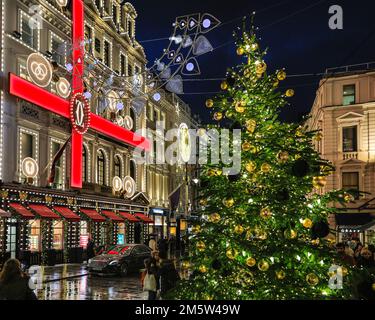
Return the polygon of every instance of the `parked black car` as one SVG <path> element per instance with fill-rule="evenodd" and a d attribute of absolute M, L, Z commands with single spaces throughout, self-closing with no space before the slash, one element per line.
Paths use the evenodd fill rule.
<path fill-rule="evenodd" d="M 132 272 L 138 272 L 139 270 L 144 268 L 144 260 L 150 258 L 151 258 L 151 250 L 148 246 L 139 244 L 126 244 L 120 245 L 113 246 L 107 251 L 102 254 L 95 257 L 89 260 L 87 269 L 91 273 L 104 274 L 117 274 L 124 276 Z"/>

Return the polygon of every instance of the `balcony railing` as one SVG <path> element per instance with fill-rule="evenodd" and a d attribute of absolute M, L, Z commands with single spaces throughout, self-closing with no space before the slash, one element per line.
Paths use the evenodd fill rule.
<path fill-rule="evenodd" d="M 344 152 L 343 155 L 343 160 L 356 159 L 358 159 L 358 152 Z"/>

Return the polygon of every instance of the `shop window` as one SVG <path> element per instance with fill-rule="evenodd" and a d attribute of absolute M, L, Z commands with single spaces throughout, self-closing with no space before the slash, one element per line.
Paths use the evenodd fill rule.
<path fill-rule="evenodd" d="M 10 258 L 16 258 L 16 254 L 18 246 L 17 245 L 17 220 L 13 219 L 9 219 L 7 222 L 6 226 L 7 230 L 6 235 L 6 251 L 9 255 L 10 253 Z"/>
<path fill-rule="evenodd" d="M 32 220 L 29 222 L 30 230 L 30 251 L 34 252 L 38 252 L 41 251 L 41 239 L 40 224 L 40 220 Z"/>
<path fill-rule="evenodd" d="M 55 222 L 53 228 L 53 248 L 56 250 L 63 250 L 63 242 L 64 234 L 63 232 L 64 230 L 62 221 L 58 221 L 60 222 Z"/>
<path fill-rule="evenodd" d="M 31 17 L 24 12 L 20 10 L 20 28 L 21 38 L 24 43 L 29 46 L 37 50 L 39 49 L 39 31 L 40 33 L 39 27 L 34 28 L 30 25 Z"/>
<path fill-rule="evenodd" d="M 100 185 L 105 185 L 105 169 L 106 171 L 105 164 L 105 158 L 104 153 L 102 150 L 98 150 L 97 157 L 97 183 Z"/>
<path fill-rule="evenodd" d="M 355 94 L 355 89 L 356 89 L 355 85 L 344 85 L 343 88 L 343 106 L 355 104 L 356 97 Z"/>
<path fill-rule="evenodd" d="M 121 245 L 125 244 L 125 223 L 119 223 L 118 226 L 118 233 L 117 244 Z"/>
<path fill-rule="evenodd" d="M 354 127 L 347 127 L 343 128 L 343 152 L 356 152 L 357 150 L 357 126 L 352 126 Z"/>
<path fill-rule="evenodd" d="M 342 189 L 344 190 L 359 191 L 359 173 L 357 172 L 345 172 L 343 173 L 342 174 Z M 359 196 L 358 192 L 355 192 L 355 198 L 357 199 L 360 197 Z"/>
<path fill-rule="evenodd" d="M 88 227 L 88 222 L 86 221 L 82 221 L 81 219 L 80 224 L 80 247 L 84 248 L 85 250 L 87 247 L 87 245 L 89 236 Z"/>
<path fill-rule="evenodd" d="M 121 178 L 122 176 L 121 164 L 121 160 L 119 156 L 117 155 L 115 156 L 114 165 L 114 175 Z"/>

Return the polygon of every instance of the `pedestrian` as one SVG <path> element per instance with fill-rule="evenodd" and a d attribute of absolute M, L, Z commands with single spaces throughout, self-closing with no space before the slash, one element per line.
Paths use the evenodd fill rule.
<path fill-rule="evenodd" d="M 360 253 L 360 255 L 358 259 L 358 266 L 371 269 L 374 268 L 375 268 L 375 262 L 373 258 L 372 252 L 366 247 L 363 247 Z"/>
<path fill-rule="evenodd" d="M 159 270 L 158 271 L 157 278 L 159 279 L 159 283 L 160 293 L 161 298 L 165 298 L 167 293 L 176 286 L 178 280 L 179 282 L 180 278 L 180 277 L 178 273 L 172 260 L 168 259 L 167 257 L 167 253 L 165 252 L 160 252 L 159 255 L 161 261 Z"/>
<path fill-rule="evenodd" d="M 147 291 L 148 293 L 148 300 L 156 300 L 157 298 L 157 292 L 159 288 L 158 283 L 157 275 L 158 271 L 155 260 L 151 258 L 152 259 L 146 259 L 144 262 L 145 267 L 145 271 L 142 272 L 141 279 L 143 291 Z"/>
<path fill-rule="evenodd" d="M 355 260 L 353 256 L 349 254 L 349 252 L 350 251 L 346 250 L 346 246 L 343 242 L 336 244 L 336 249 L 339 256 L 342 261 L 350 265 L 355 265 Z M 349 250 L 349 247 L 348 248 Z"/>
<path fill-rule="evenodd" d="M 2 270 L 0 274 L 0 300 L 38 300 L 33 290 L 30 288 L 29 283 L 30 277 L 24 273 L 21 269 L 21 264 L 19 260 L 15 259 L 9 259 L 4 265 Z"/>
<path fill-rule="evenodd" d="M 157 251 L 157 244 L 155 238 L 152 236 L 150 239 L 150 240 L 148 244 L 149 247 L 151 248 L 152 252 Z"/>
<path fill-rule="evenodd" d="M 96 255 L 95 244 L 91 236 L 91 234 L 88 239 L 88 241 L 86 249 L 87 256 L 87 260 L 94 258 Z"/>
<path fill-rule="evenodd" d="M 162 238 L 159 240 L 158 247 L 159 253 L 162 254 L 166 253 L 167 255 L 168 247 L 168 243 L 166 239 L 167 238 Z"/>
<path fill-rule="evenodd" d="M 185 248 L 186 244 L 185 243 L 185 239 L 183 238 L 182 237 L 180 245 L 181 251 L 181 256 L 183 257 L 185 254 Z"/>

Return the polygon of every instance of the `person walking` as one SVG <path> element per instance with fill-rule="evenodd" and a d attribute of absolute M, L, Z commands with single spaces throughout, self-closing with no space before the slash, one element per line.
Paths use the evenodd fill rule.
<path fill-rule="evenodd" d="M 168 242 L 166 238 L 162 238 L 159 240 L 158 247 L 159 253 L 163 255 L 164 253 L 167 254 L 168 250 Z"/>
<path fill-rule="evenodd" d="M 342 261 L 350 265 L 355 265 L 355 260 L 353 256 L 348 254 L 346 249 L 346 245 L 345 244 L 341 242 L 336 245 L 336 249 L 339 256 L 341 260 Z"/>
<path fill-rule="evenodd" d="M 21 265 L 20 261 L 16 259 L 9 259 L 4 265 L 2 270 L 0 274 L 0 300 L 38 300 L 33 290 L 30 288 L 29 283 L 30 277 L 23 272 L 22 273 Z"/>
<path fill-rule="evenodd" d="M 165 298 L 167 293 L 176 286 L 178 280 L 179 282 L 180 278 L 180 277 L 178 273 L 172 260 L 168 259 L 167 257 L 167 253 L 165 252 L 161 253 L 160 251 L 159 256 L 161 261 L 159 271 L 158 269 L 157 277 L 159 280 L 160 296 L 162 299 Z"/>
<path fill-rule="evenodd" d="M 157 251 L 157 244 L 155 238 L 152 236 L 150 239 L 149 243 L 148 244 L 149 248 L 150 247 L 152 251 L 153 252 Z"/>
<path fill-rule="evenodd" d="M 155 260 L 151 258 L 152 259 L 147 259 L 144 261 L 145 269 L 142 273 L 141 278 L 142 285 L 143 291 L 147 291 L 148 293 L 148 300 L 156 300 L 157 298 L 157 292 L 159 288 L 158 283 L 157 275 L 158 269 L 156 265 L 156 261 Z"/>
<path fill-rule="evenodd" d="M 360 253 L 360 255 L 357 261 L 358 261 L 358 266 L 365 268 L 372 269 L 374 269 L 375 267 L 375 261 L 374 261 L 372 252 L 366 247 L 363 247 Z"/>

